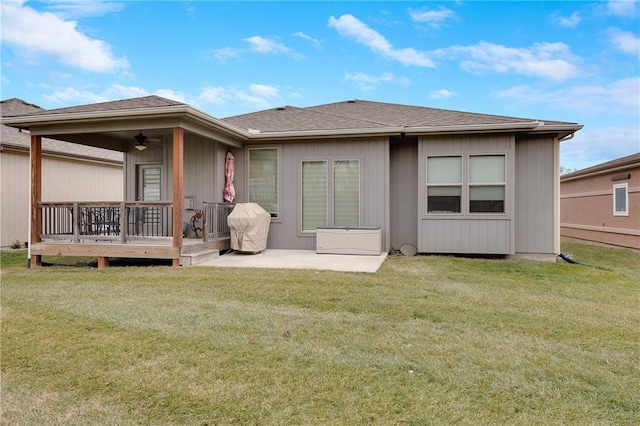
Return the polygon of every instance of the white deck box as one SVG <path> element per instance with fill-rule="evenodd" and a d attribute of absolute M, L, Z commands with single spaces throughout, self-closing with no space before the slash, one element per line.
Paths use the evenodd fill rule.
<path fill-rule="evenodd" d="M 316 234 L 316 253 L 323 254 L 340 254 L 363 255 L 380 255 L 382 250 L 381 245 L 381 227 L 318 227 Z"/>

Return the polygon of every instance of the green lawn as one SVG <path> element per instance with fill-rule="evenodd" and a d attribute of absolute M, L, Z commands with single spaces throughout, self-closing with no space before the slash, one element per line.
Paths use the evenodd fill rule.
<path fill-rule="evenodd" d="M 1 314 L 2 424 L 183 424 L 336 425 L 451 424 L 637 424 L 640 414 L 640 253 L 565 242 L 562 249 L 589 266 L 525 261 L 487 260 L 429 256 L 390 256 L 376 275 L 292 270 L 250 270 L 198 267 L 134 266 L 97 269 L 81 259 L 43 258 L 54 266 L 26 269 L 25 252 L 2 251 Z"/>

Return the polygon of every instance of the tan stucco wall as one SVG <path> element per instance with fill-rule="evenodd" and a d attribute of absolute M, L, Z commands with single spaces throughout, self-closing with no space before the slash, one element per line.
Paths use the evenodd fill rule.
<path fill-rule="evenodd" d="M 640 166 L 628 169 L 615 171 L 561 182 L 561 230 L 562 236 L 575 238 L 631 248 L 640 249 Z M 614 216 L 613 209 L 613 185 L 628 183 L 628 216 Z M 627 174 L 631 174 L 630 179 L 612 181 L 611 177 Z"/>

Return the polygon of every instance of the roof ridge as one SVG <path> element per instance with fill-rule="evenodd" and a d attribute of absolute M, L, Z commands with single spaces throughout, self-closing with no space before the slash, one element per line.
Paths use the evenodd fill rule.
<path fill-rule="evenodd" d="M 106 111 L 127 110 L 165 106 L 173 106 L 182 105 L 187 106 L 189 104 L 155 95 L 146 96 L 93 103 L 72 106 L 32 112 L 28 114 L 20 114 L 23 115 L 40 115 L 59 114 L 92 111 Z M 154 100 L 156 104 L 167 104 L 165 105 L 153 105 Z"/>

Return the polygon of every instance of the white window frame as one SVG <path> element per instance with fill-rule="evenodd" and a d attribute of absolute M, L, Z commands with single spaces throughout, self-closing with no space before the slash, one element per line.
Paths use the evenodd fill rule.
<path fill-rule="evenodd" d="M 464 212 L 464 192 L 465 182 L 464 169 L 465 171 L 464 163 L 465 159 L 463 154 L 443 154 L 441 155 L 427 155 L 425 165 L 425 179 L 426 183 L 425 202 L 425 211 L 427 215 L 444 215 L 451 216 L 462 215 Z M 430 183 L 429 180 L 429 169 L 428 171 L 429 158 L 458 158 L 460 161 L 460 182 L 438 183 Z M 439 187 L 455 187 L 460 188 L 460 212 L 441 212 L 439 211 L 429 212 L 429 188 L 436 188 Z"/>
<path fill-rule="evenodd" d="M 331 208 L 329 203 L 330 197 L 330 186 L 331 184 L 329 179 L 330 167 L 330 160 L 322 159 L 306 159 L 300 161 L 300 198 L 299 231 L 303 234 L 315 234 L 317 230 L 304 230 L 304 173 L 303 169 L 304 163 L 324 163 L 326 176 L 325 185 L 325 220 L 328 224 L 330 221 L 329 214 Z"/>
<path fill-rule="evenodd" d="M 301 235 L 315 235 L 317 230 L 303 230 L 303 203 L 304 187 L 302 167 L 305 162 L 321 162 L 326 164 L 326 210 L 325 214 L 326 220 L 326 226 L 334 226 L 335 214 L 335 168 L 337 162 L 358 162 L 358 224 L 352 226 L 359 226 L 362 221 L 362 186 L 363 182 L 362 175 L 362 158 L 307 158 L 299 160 L 300 186 L 300 190 L 299 201 L 300 205 L 299 218 L 299 231 Z M 344 226 L 342 225 L 335 225 L 336 226 Z"/>
<path fill-rule="evenodd" d="M 248 202 L 256 202 L 251 200 L 251 151 L 266 150 L 276 150 L 276 204 L 276 212 L 270 212 L 272 220 L 277 220 L 280 216 L 280 191 L 281 181 L 280 177 L 281 159 L 281 151 L 279 146 L 262 146 L 258 147 L 247 147 L 247 157 L 246 161 L 247 165 L 247 198 Z"/>
<path fill-rule="evenodd" d="M 509 154 L 506 152 L 475 152 L 473 153 L 446 153 L 428 154 L 425 158 L 425 173 L 424 178 L 425 184 L 424 201 L 424 216 L 430 216 L 465 217 L 473 216 L 493 217 L 507 216 L 509 209 Z M 476 182 L 470 183 L 470 157 L 499 156 L 504 157 L 504 182 L 487 182 L 489 183 Z M 504 208 L 502 212 L 471 212 L 470 203 L 470 188 L 475 186 L 492 186 L 504 188 Z M 457 157 L 461 158 L 462 175 L 460 184 L 454 183 L 429 183 L 428 178 L 428 158 Z M 461 186 L 460 212 L 429 212 L 428 205 L 428 191 L 429 187 L 439 187 L 437 186 L 446 187 Z"/>
<path fill-rule="evenodd" d="M 507 183 L 508 179 L 507 160 L 507 154 L 501 153 L 481 153 L 479 154 L 475 153 L 467 155 L 467 178 L 465 183 L 467 188 L 466 210 L 469 215 L 490 215 L 492 216 L 505 215 L 507 211 Z M 504 181 L 500 182 L 475 182 L 471 183 L 470 179 L 471 173 L 471 157 L 486 157 L 488 156 L 493 157 L 503 157 L 504 165 L 503 163 L 504 171 Z M 471 212 L 471 187 L 484 187 L 500 187 L 504 188 L 503 212 Z"/>
<path fill-rule="evenodd" d="M 613 216 L 629 216 L 629 206 L 628 187 L 628 183 L 619 184 L 613 185 Z M 616 202 L 618 198 L 617 193 L 617 189 L 624 188 L 625 210 L 623 211 L 617 211 L 616 206 Z"/>

